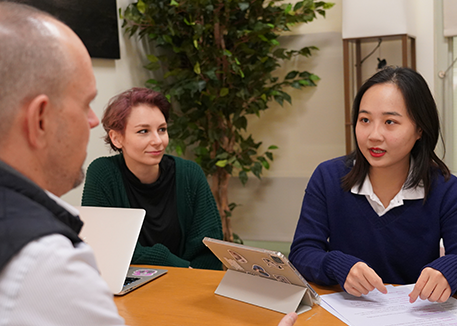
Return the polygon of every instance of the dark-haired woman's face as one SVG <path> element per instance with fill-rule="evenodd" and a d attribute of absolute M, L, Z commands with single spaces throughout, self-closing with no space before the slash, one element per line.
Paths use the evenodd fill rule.
<path fill-rule="evenodd" d="M 415 143 L 421 137 L 421 132 L 408 114 L 403 95 L 396 85 L 390 83 L 374 85 L 366 91 L 361 100 L 356 128 L 356 136 L 359 148 L 364 156 L 370 164 L 370 169 L 377 168 L 399 168 L 408 170 L 411 151 Z"/>
<path fill-rule="evenodd" d="M 167 123 L 163 114 L 159 108 L 141 104 L 133 108 L 127 120 L 125 131 L 123 135 L 119 133 L 115 132 L 109 134 L 114 145 L 122 150 L 124 158 L 128 167 L 135 173 L 135 170 L 150 166 L 158 165 L 162 159 L 169 142 L 167 127 Z"/>

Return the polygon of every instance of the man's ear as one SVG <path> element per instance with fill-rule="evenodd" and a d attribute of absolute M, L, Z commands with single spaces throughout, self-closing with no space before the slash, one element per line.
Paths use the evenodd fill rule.
<path fill-rule="evenodd" d="M 40 149 L 46 146 L 48 140 L 47 135 L 49 132 L 49 119 L 52 115 L 50 113 L 51 107 L 49 99 L 47 95 L 41 94 L 36 97 L 31 101 L 27 104 L 26 111 L 26 117 L 25 126 L 29 143 L 33 147 Z"/>
<path fill-rule="evenodd" d="M 109 130 L 109 136 L 113 145 L 119 149 L 122 149 L 122 138 L 123 140 L 122 134 L 121 136 L 119 132 L 113 130 Z"/>

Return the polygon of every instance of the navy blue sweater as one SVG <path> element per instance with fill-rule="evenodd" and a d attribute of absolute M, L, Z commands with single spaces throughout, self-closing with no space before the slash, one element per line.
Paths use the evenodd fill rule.
<path fill-rule="evenodd" d="M 440 271 L 446 278 L 454 294 L 457 289 L 457 178 L 453 175 L 447 183 L 440 173 L 434 181 L 425 205 L 423 200 L 405 200 L 403 206 L 394 208 L 381 217 L 376 214 L 364 195 L 357 195 L 341 189 L 341 178 L 349 172 L 350 168 L 345 165 L 345 157 L 340 157 L 320 164 L 312 175 L 307 187 L 297 228 L 291 248 L 290 259 L 300 272 L 307 280 L 324 285 L 339 284 L 343 287 L 348 273 L 353 265 L 360 261 L 367 263 L 382 279 L 384 283 L 405 284 L 415 283 L 423 268 L 430 267 Z M 443 238 L 446 251 L 446 256 L 439 258 L 439 241 Z"/>

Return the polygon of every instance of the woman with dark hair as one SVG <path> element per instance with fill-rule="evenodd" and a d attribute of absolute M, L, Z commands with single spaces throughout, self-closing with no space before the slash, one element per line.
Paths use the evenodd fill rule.
<path fill-rule="evenodd" d="M 405 284 L 416 283 L 409 300 L 413 303 L 418 297 L 432 301 L 445 302 L 457 289 L 457 180 L 434 152 L 440 133 L 439 119 L 435 103 L 428 87 L 421 75 L 411 69 L 389 67 L 373 75 L 360 89 L 354 101 L 352 117 L 356 148 L 352 154 L 319 164 L 309 181 L 303 201 L 301 212 L 291 249 L 290 259 L 300 272 L 310 281 L 325 285 L 339 284 L 350 294 L 360 296 L 376 289 L 384 293 L 386 289 L 383 283 Z M 446 255 L 440 258 L 440 239 L 444 240 Z"/>
<path fill-rule="evenodd" d="M 142 208 L 147 211 L 132 260 L 132 264 L 141 264 L 212 269 L 221 269 L 221 263 L 202 242 L 203 237 L 222 239 L 222 230 L 220 218 L 216 204 L 203 171 L 195 162 L 164 154 L 168 143 L 167 124 L 170 106 L 168 100 L 161 94 L 146 88 L 133 88 L 111 99 L 103 115 L 102 123 L 106 132 L 105 141 L 118 155 L 97 158 L 88 167 L 81 205 L 111 207 Z"/>

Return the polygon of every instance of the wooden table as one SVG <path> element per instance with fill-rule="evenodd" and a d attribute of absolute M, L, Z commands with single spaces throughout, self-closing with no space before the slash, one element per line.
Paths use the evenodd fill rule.
<path fill-rule="evenodd" d="M 220 296 L 213 293 L 226 272 L 216 271 L 168 267 L 156 267 L 169 270 L 167 274 L 121 297 L 114 297 L 120 315 L 124 318 L 127 325 L 135 326 L 150 325 L 196 325 L 200 326 L 229 325 L 272 325 L 276 326 L 284 315 L 280 313 Z M 299 315 L 295 326 L 306 325 L 346 325 L 320 306 L 315 305 L 311 310 Z M 326 294 L 341 291 L 341 287 L 322 287 L 312 284 L 313 288 L 320 294 Z"/>

